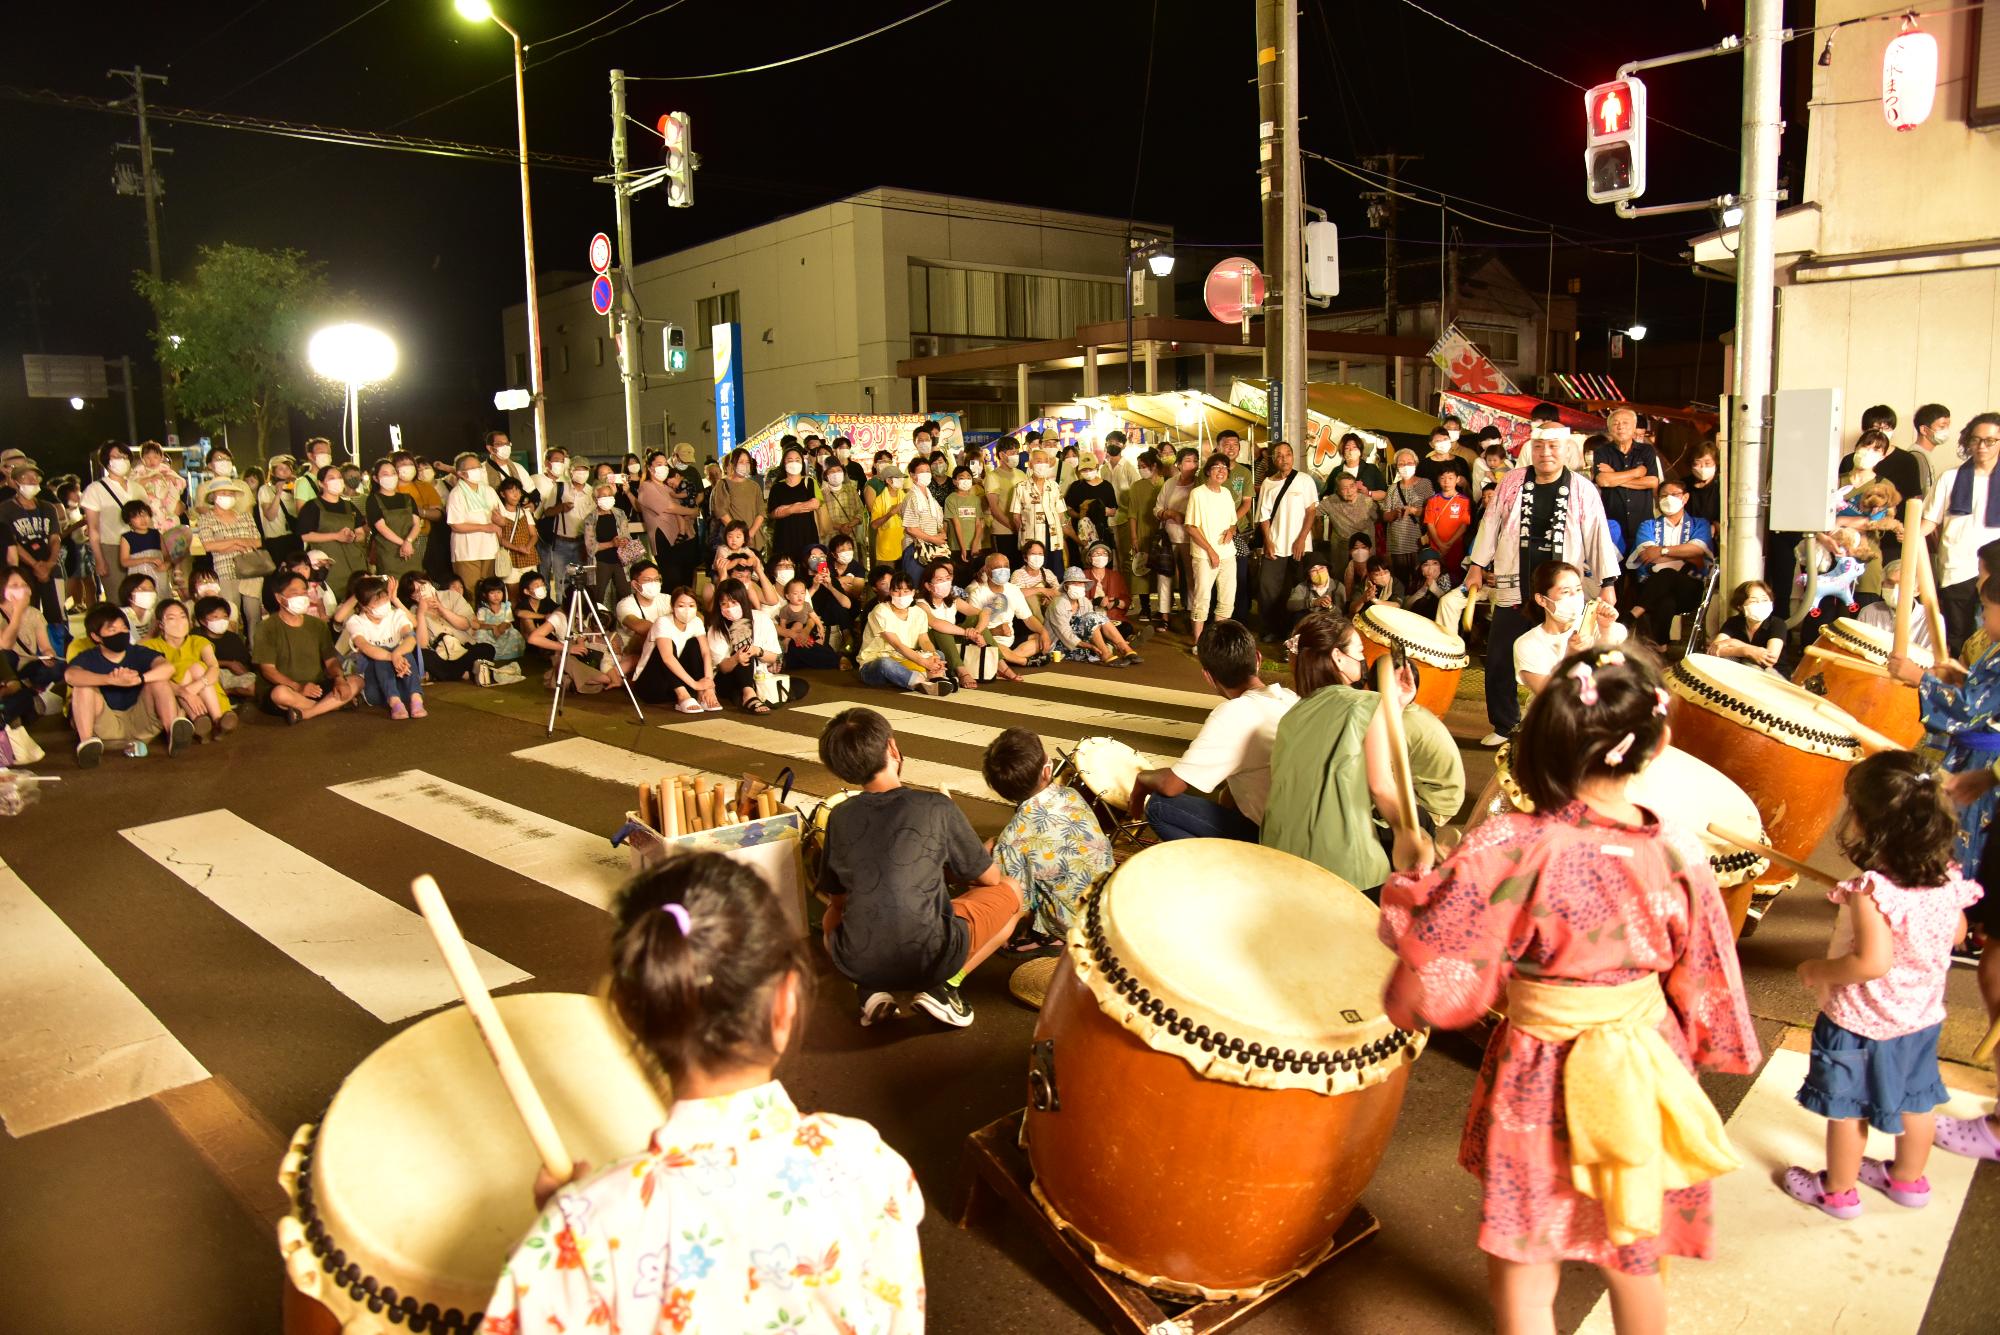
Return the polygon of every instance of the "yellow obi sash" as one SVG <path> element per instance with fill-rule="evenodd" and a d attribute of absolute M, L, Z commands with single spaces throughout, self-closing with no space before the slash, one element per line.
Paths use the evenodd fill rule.
<path fill-rule="evenodd" d="M 1713 1179 L 1740 1166 L 1715 1108 L 1657 1027 L 1669 1013 L 1658 973 L 1616 986 L 1559 986 L 1513 977 L 1507 991 L 1508 1019 L 1513 1028 L 1547 1042 L 1575 1041 L 1564 1061 L 1565 1112 L 1574 1188 L 1602 1204 L 1611 1243 L 1623 1247 L 1661 1232 L 1663 1193 Z"/>

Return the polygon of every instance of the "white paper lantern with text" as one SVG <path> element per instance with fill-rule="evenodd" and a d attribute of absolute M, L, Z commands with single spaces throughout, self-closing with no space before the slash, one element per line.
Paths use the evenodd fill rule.
<path fill-rule="evenodd" d="M 1913 130 L 1927 119 L 1934 105 L 1938 73 L 1938 50 L 1933 35 L 1911 26 L 1907 27 L 1888 43 L 1884 54 L 1882 76 L 1882 102 L 1886 122 L 1897 131 Z"/>

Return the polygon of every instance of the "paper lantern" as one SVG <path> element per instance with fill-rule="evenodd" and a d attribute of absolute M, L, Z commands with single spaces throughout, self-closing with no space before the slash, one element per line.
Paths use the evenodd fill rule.
<path fill-rule="evenodd" d="M 1905 29 L 1889 42 L 1884 54 L 1882 74 L 1882 100 L 1885 119 L 1897 131 L 1911 131 L 1928 119 L 1934 103 L 1938 72 L 1938 52 L 1935 37 L 1907 23 Z"/>

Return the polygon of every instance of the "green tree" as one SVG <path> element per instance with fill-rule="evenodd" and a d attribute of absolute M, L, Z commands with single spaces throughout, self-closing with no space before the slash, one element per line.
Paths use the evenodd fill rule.
<path fill-rule="evenodd" d="M 213 430 L 227 423 L 253 427 L 256 458 L 264 458 L 273 429 L 294 409 L 309 411 L 335 403 L 339 391 L 312 373 L 304 358 L 310 323 L 324 316 L 334 300 L 323 267 L 295 249 L 266 250 L 226 243 L 201 249 L 193 273 L 184 281 L 156 282 L 147 274 L 137 275 L 136 286 L 153 307 L 156 323 L 152 337 L 177 410 Z"/>

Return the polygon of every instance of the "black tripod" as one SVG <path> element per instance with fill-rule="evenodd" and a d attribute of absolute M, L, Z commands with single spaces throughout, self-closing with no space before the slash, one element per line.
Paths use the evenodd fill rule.
<path fill-rule="evenodd" d="M 562 647 L 556 664 L 552 703 L 546 733 L 552 736 L 567 686 L 566 666 L 573 646 L 587 647 L 592 640 L 600 643 L 640 722 L 644 723 L 644 715 L 612 639 L 605 626 L 597 604 L 582 582 L 586 567 L 572 565 L 566 570 L 571 586 L 568 610 L 566 614 Z M 585 629 L 584 619 L 587 615 L 591 629 Z"/>

